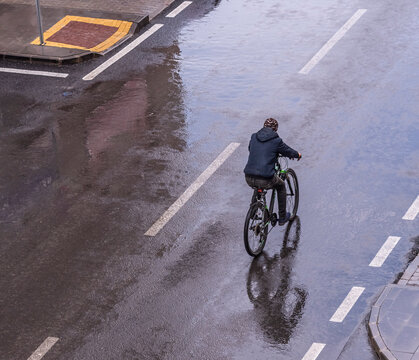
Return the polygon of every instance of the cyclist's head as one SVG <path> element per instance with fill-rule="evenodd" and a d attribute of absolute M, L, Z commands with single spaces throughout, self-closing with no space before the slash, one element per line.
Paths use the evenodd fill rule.
<path fill-rule="evenodd" d="M 275 131 L 279 130 L 278 129 L 278 121 L 276 119 L 272 118 L 267 118 L 264 123 L 264 127 L 268 127 Z"/>

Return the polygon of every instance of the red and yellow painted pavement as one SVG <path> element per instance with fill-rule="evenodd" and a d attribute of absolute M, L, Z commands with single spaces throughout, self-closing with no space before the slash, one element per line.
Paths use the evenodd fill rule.
<path fill-rule="evenodd" d="M 47 46 L 81 49 L 99 53 L 108 49 L 114 45 L 128 34 L 132 26 L 132 22 L 126 21 L 75 16 L 67 15 L 55 24 L 43 34 L 46 47 Z M 40 45 L 40 38 L 38 37 L 30 43 L 36 45 Z"/>

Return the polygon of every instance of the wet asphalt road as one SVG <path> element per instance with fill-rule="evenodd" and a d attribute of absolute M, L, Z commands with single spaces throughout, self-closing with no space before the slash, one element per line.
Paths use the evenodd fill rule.
<path fill-rule="evenodd" d="M 327 344 L 318 359 L 376 359 L 368 342 L 365 320 L 381 286 L 393 281 L 419 243 L 417 223 L 402 221 L 402 216 L 418 194 L 418 109 L 419 7 L 415 1 L 355 1 L 328 1 L 281 3 L 271 0 L 235 1 L 196 1 L 173 20 L 160 16 L 152 22 L 165 24 L 152 37 L 89 83 L 80 79 L 104 61 L 100 58 L 59 68 L 44 65 L 2 61 L 1 66 L 70 73 L 66 80 L 0 73 L 0 340 L 0 359 L 26 359 L 49 335 L 60 339 L 43 359 L 301 359 L 313 342 Z M 269 115 L 280 119 L 279 133 L 287 143 L 303 154 L 302 162 L 289 162 L 298 174 L 300 185 L 299 218 L 287 228 L 276 228 L 270 233 L 264 255 L 252 261 L 243 248 L 242 227 L 252 193 L 242 178 L 249 137 Z M 242 144 L 154 238 L 143 235 L 158 218 L 232 141 Z M 361 7 L 369 10 L 307 76 L 297 73 L 328 39 Z M 366 287 L 364 292 L 342 324 L 328 321 L 353 286 Z M 402 238 L 381 269 L 367 266 L 389 235 Z"/>

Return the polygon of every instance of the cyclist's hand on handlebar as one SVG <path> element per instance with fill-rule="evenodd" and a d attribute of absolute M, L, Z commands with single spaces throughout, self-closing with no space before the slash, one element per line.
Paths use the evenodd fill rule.
<path fill-rule="evenodd" d="M 298 153 L 297 161 L 299 161 L 302 157 L 301 153 Z M 291 160 L 295 160 L 295 158 L 293 157 L 288 158 Z"/>

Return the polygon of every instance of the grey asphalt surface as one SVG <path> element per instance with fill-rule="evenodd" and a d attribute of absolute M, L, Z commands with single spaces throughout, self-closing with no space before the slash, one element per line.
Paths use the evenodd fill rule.
<path fill-rule="evenodd" d="M 418 194 L 418 44 L 419 10 L 417 2 L 361 1 L 330 1 L 279 3 L 272 1 L 233 1 L 197 1 L 172 20 L 159 15 L 150 25 L 164 22 L 164 27 L 90 83 L 80 79 L 105 60 L 101 58 L 59 68 L 38 64 L 1 61 L 1 66 L 68 72 L 66 80 L 0 73 L 0 276 L 0 353 L 2 359 L 26 359 L 50 335 L 61 339 L 43 359 L 301 359 L 314 341 L 327 344 L 318 359 L 375 359 L 367 339 L 365 319 L 378 291 L 406 267 L 409 255 L 419 244 L 417 223 L 400 219 Z M 299 219 L 288 228 L 275 228 L 269 236 L 264 255 L 253 261 L 243 249 L 242 230 L 251 195 L 242 173 L 247 157 L 247 140 L 269 115 L 280 119 L 279 132 L 286 142 L 304 155 L 301 162 L 290 162 L 300 180 Z M 143 234 L 231 141 L 242 145 L 153 239 Z M 297 73 L 318 50 L 359 8 L 369 10 L 308 76 Z M 366 289 L 342 324 L 328 321 L 353 285 Z M 368 264 L 390 234 L 402 238 L 381 269 L 370 268 Z"/>

